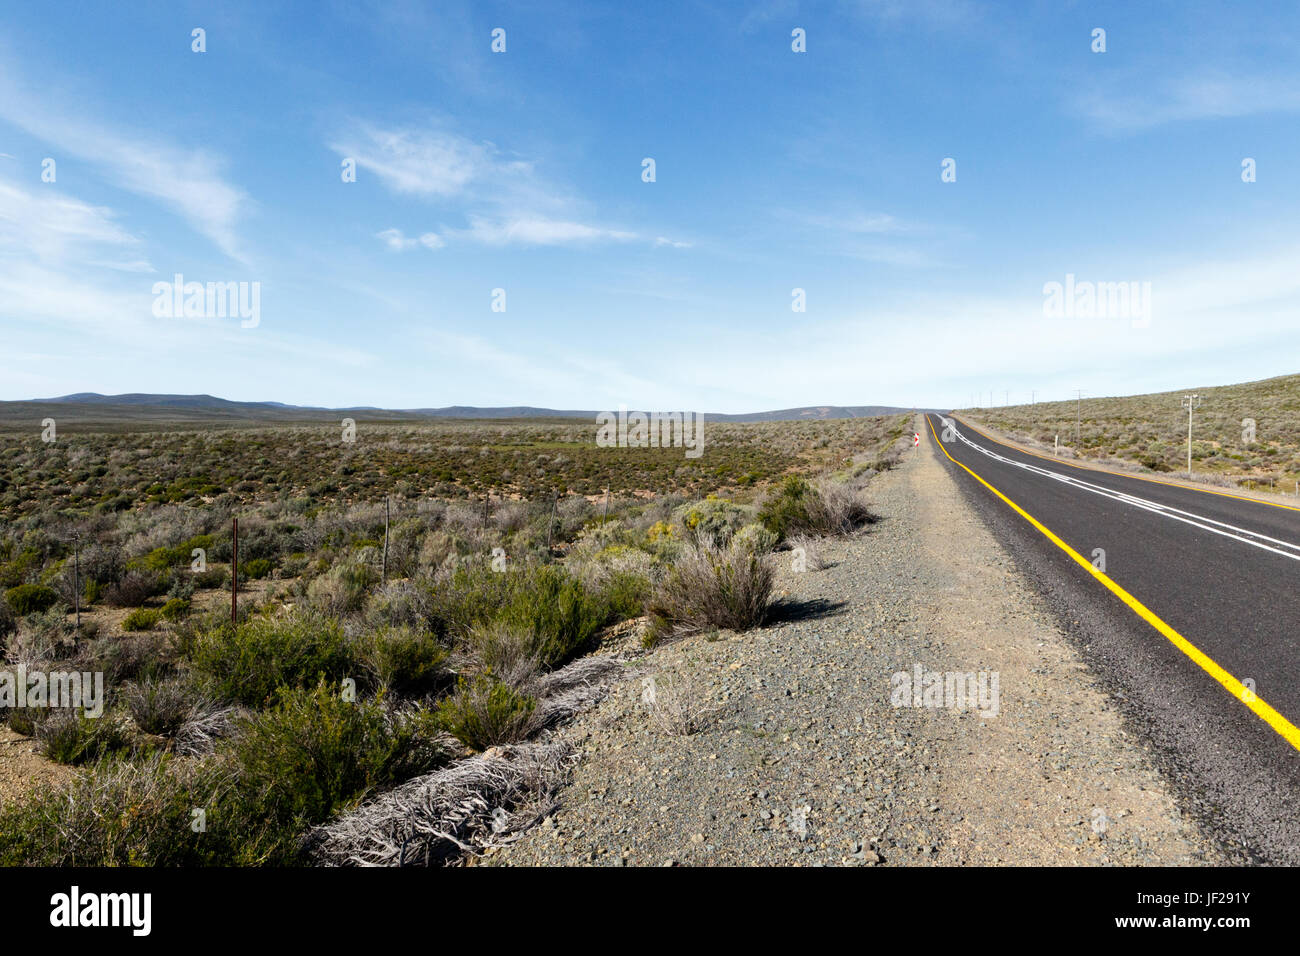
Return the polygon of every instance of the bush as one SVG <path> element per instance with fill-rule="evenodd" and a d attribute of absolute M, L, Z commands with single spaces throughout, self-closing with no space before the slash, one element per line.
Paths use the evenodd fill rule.
<path fill-rule="evenodd" d="M 161 609 L 161 616 L 168 621 L 177 621 L 188 615 L 190 608 L 190 601 L 185 598 L 176 597 L 168 600 Z"/>
<path fill-rule="evenodd" d="M 750 519 L 751 512 L 747 509 L 711 495 L 704 500 L 683 506 L 679 509 L 679 517 L 691 540 L 715 546 L 725 546 L 734 533 Z"/>
<path fill-rule="evenodd" d="M 126 573 L 121 580 L 108 586 L 103 593 L 104 602 L 115 607 L 137 607 L 158 592 L 160 585 L 160 579 L 151 572 L 140 570 L 131 570 Z"/>
<path fill-rule="evenodd" d="M 363 604 L 369 589 L 375 582 L 377 576 L 369 566 L 361 563 L 346 563 L 334 567 L 311 582 L 307 591 L 307 598 L 311 604 L 325 613 L 336 616 L 357 611 Z"/>
<path fill-rule="evenodd" d="M 354 666 L 349 644 L 338 621 L 310 614 L 296 615 L 274 619 L 256 618 L 236 626 L 226 623 L 200 633 L 194 641 L 191 656 L 195 671 L 212 681 L 212 691 L 224 699 L 259 707 L 273 699 L 278 688 L 285 686 L 296 688 L 309 687 L 322 678 L 332 682 L 342 680 Z"/>
<path fill-rule="evenodd" d="M 465 642 L 479 667 L 515 689 L 521 691 L 529 687 L 540 669 L 539 651 L 537 637 L 532 630 L 525 630 L 497 621 L 479 623 L 472 628 Z"/>
<path fill-rule="evenodd" d="M 503 623 L 533 633 L 539 661 L 543 667 L 550 669 L 562 666 L 585 649 L 609 617 L 609 606 L 589 593 L 580 582 L 555 566 L 542 566 L 515 576 L 510 600 L 498 617 Z"/>
<path fill-rule="evenodd" d="M 139 728 L 147 733 L 167 737 L 173 737 L 187 720 L 197 701 L 197 696 L 189 682 L 179 678 L 148 679 L 128 685 L 124 693 L 127 710 Z"/>
<path fill-rule="evenodd" d="M 770 603 L 774 576 L 769 560 L 741 542 L 734 542 L 727 549 L 716 549 L 705 545 L 688 550 L 673 568 L 650 608 L 652 618 L 651 641 L 668 630 L 697 631 L 712 627 L 741 631 L 762 625 Z"/>
<path fill-rule="evenodd" d="M 273 565 L 271 561 L 265 558 L 257 558 L 241 564 L 239 568 L 240 580 L 257 580 L 267 577 L 273 569 Z"/>
<path fill-rule="evenodd" d="M 138 608 L 129 613 L 122 621 L 122 627 L 124 631 L 135 632 L 152 630 L 163 617 L 163 613 L 160 609 Z"/>
<path fill-rule="evenodd" d="M 10 588 L 5 592 L 6 602 L 16 615 L 23 616 L 33 613 L 41 613 L 53 607 L 58 601 L 58 593 L 51 588 L 43 585 L 29 583 Z"/>
<path fill-rule="evenodd" d="M 848 485 L 821 480 L 816 486 L 799 476 L 791 475 L 785 478 L 775 491 L 764 502 L 758 515 L 762 525 L 782 539 L 795 534 L 833 535 L 847 534 L 876 519 L 862 499 L 860 491 Z"/>
<path fill-rule="evenodd" d="M 0 866 L 184 866 L 243 862 L 237 855 L 258 830 L 253 823 L 227 812 L 228 775 L 212 762 L 175 762 L 160 753 L 141 761 L 103 761 L 74 776 L 71 781 L 0 809 Z M 195 807 L 206 811 L 207 831 L 195 834 L 192 825 Z"/>
<path fill-rule="evenodd" d="M 191 573 L 191 579 L 195 587 L 201 589 L 223 589 L 229 586 L 230 579 L 229 570 L 222 568 L 210 568 L 204 571 Z"/>
<path fill-rule="evenodd" d="M 456 692 L 441 702 L 437 710 L 438 723 L 468 747 L 480 751 L 492 746 L 518 741 L 527 736 L 536 702 L 534 698 L 520 693 L 488 673 L 479 673 L 471 680 L 459 678 Z"/>
<path fill-rule="evenodd" d="M 242 720 L 239 734 L 226 747 L 238 770 L 238 785 L 242 796 L 258 809 L 255 815 L 271 823 L 274 831 L 265 852 L 272 862 L 286 862 L 297 854 L 297 835 L 307 828 L 331 818 L 367 792 L 425 773 L 446 761 L 448 755 L 432 716 L 424 712 L 392 716 L 378 703 L 346 702 L 328 684 L 320 683 L 312 690 L 282 690 L 275 708 Z"/>
<path fill-rule="evenodd" d="M 547 668 L 562 666 L 587 647 L 599 629 L 607 623 L 610 615 L 610 605 L 558 566 L 546 565 L 498 573 L 481 566 L 460 569 L 432 595 L 433 615 L 454 639 L 464 639 L 475 626 L 495 621 L 530 635 L 540 664 Z"/>
<path fill-rule="evenodd" d="M 17 628 L 17 623 L 12 609 L 7 600 L 0 603 L 0 645 L 11 634 L 15 632 Z"/>
<path fill-rule="evenodd" d="M 77 710 L 60 710 L 36 725 L 36 739 L 41 750 L 48 759 L 61 764 L 78 764 L 109 755 L 122 753 L 129 749 L 131 739 L 120 721 L 115 715 L 107 713 L 97 718 L 88 717 Z"/>
<path fill-rule="evenodd" d="M 448 653 L 432 634 L 413 630 L 408 627 L 381 627 L 358 639 L 356 652 L 359 662 L 372 676 L 378 687 L 404 694 L 430 690 L 439 683 L 443 675 L 443 665 Z"/>

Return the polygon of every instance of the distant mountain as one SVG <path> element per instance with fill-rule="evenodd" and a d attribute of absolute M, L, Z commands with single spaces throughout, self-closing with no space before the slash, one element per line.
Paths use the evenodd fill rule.
<path fill-rule="evenodd" d="M 0 403 L 0 423 L 9 425 L 29 423 L 51 414 L 50 406 L 60 406 L 60 414 L 70 422 L 157 424 L 180 423 L 298 422 L 329 421 L 348 414 L 365 415 L 373 420 L 414 421 L 433 419 L 596 419 L 598 410 L 573 410 L 520 406 L 489 407 L 453 406 L 439 408 L 387 409 L 365 406 L 332 409 L 315 406 L 299 406 L 276 402 L 237 402 L 209 395 L 184 395 L 135 393 L 111 396 L 85 392 L 52 398 Z M 904 413 L 913 409 L 886 406 L 811 406 L 740 414 L 705 414 L 705 420 L 743 423 L 750 422 L 841 419 Z"/>

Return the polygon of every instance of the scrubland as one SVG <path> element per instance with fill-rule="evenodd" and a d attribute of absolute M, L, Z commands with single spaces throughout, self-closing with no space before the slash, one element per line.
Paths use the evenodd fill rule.
<path fill-rule="evenodd" d="M 364 805 L 396 836 L 370 862 L 443 862 L 463 856 L 471 832 L 489 832 L 537 793 L 498 769 L 581 707 L 623 662 L 599 651 L 616 635 L 643 651 L 683 634 L 718 628 L 741 632 L 762 624 L 772 607 L 772 552 L 796 544 L 811 552 L 818 536 L 854 533 L 873 520 L 864 492 L 872 475 L 896 462 L 906 445 L 907 416 L 830 421 L 707 426 L 704 454 L 687 460 L 680 449 L 597 448 L 591 424 L 571 422 L 462 422 L 358 427 L 356 442 L 342 442 L 338 428 L 293 426 L 147 431 L 64 431 L 49 445 L 34 430 L 0 432 L 0 637 L 8 670 L 103 673 L 107 697 L 102 717 L 46 707 L 4 708 L 9 728 L 32 739 L 46 761 L 77 768 L 72 778 L 34 779 L 0 809 L 0 864 L 103 865 L 264 865 L 360 861 L 338 847 Z M 431 782 L 457 789 L 457 832 L 410 826 L 404 795 Z M 232 524 L 238 519 L 239 619 L 230 620 Z M 502 759 L 484 771 L 484 752 Z"/>
<path fill-rule="evenodd" d="M 1113 398 L 1085 398 L 1080 402 L 1071 401 L 965 410 L 961 413 L 975 422 L 989 425 L 1014 439 L 1051 449 L 1058 434 L 1065 454 L 1089 460 L 1120 462 L 1152 472 L 1187 472 L 1188 412 L 1180 405 L 1185 395 L 1195 392 L 1202 402 L 1193 412 L 1192 449 L 1193 475 L 1218 484 L 1292 493 L 1300 476 L 1300 374 L 1238 385 Z"/>

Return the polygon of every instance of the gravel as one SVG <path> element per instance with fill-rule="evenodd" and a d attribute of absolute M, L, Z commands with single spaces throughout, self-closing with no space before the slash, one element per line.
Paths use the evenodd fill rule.
<path fill-rule="evenodd" d="M 1047 609 L 963 500 L 951 477 L 926 447 L 871 483 L 873 505 L 884 518 L 861 536 L 820 542 L 826 569 L 795 574 L 788 554 L 777 554 L 782 602 L 770 626 L 742 634 L 699 634 L 651 652 L 603 701 L 553 733 L 581 757 L 556 811 L 512 845 L 488 851 L 477 863 L 503 865 L 859 865 L 1047 864 L 1052 865 L 1215 864 L 1223 860 L 1213 842 L 1179 806 L 1142 745 L 1077 657 Z M 971 708 L 892 706 L 890 677 L 918 666 L 928 672 L 998 672 L 997 715 Z"/>

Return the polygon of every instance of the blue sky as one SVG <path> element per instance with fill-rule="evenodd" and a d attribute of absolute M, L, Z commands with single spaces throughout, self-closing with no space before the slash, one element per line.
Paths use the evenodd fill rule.
<path fill-rule="evenodd" d="M 301 404 L 418 407 L 454 404 L 677 408 L 733 412 L 821 403 L 968 406 L 976 393 L 997 402 L 1136 392 L 1235 382 L 1294 372 L 1300 349 L 1300 9 L 1293 3 L 984 3 L 969 0 L 782 3 L 10 4 L 0 32 L 0 400 L 83 391 L 200 393 Z M 1044 285 L 1070 274 L 1082 281 L 1151 283 L 1151 321 L 1044 316 Z M 188 282 L 260 282 L 260 320 L 156 317 L 152 287 L 180 272 Z M 341 182 L 343 159 L 357 160 L 357 182 Z M 791 51 L 792 29 L 806 30 L 807 53 Z M 956 160 L 956 182 L 940 182 L 941 161 Z M 506 29 L 506 53 L 490 50 L 495 27 Z M 1106 53 L 1091 52 L 1095 27 L 1106 29 Z M 1245 157 L 1257 161 L 1257 182 L 1241 181 Z M 806 290 L 806 312 L 791 311 L 792 289 Z M 206 31 L 206 53 L 191 51 L 193 28 Z M 655 159 L 656 182 L 642 182 L 643 158 Z M 56 160 L 56 181 L 42 182 L 44 158 Z M 506 311 L 491 310 L 496 288 L 506 290 Z"/>

